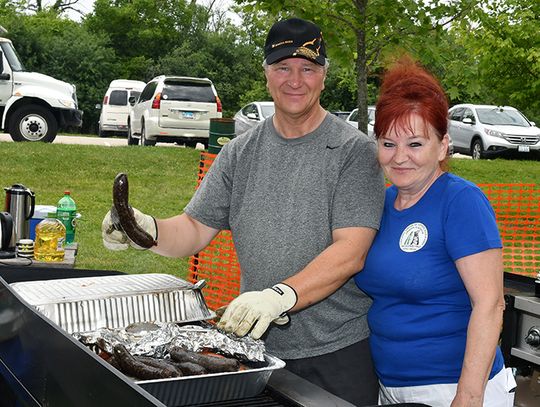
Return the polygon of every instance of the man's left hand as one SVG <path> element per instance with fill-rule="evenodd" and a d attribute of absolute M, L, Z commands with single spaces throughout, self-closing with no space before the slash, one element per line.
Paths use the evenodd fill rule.
<path fill-rule="evenodd" d="M 272 322 L 281 325 L 285 324 L 290 321 L 287 312 L 296 305 L 297 295 L 293 288 L 285 284 L 281 283 L 263 290 L 243 293 L 230 303 L 217 325 L 217 327 L 231 333 L 234 333 L 239 336 L 244 336 L 251 330 L 251 337 L 258 340 L 265 332 Z"/>

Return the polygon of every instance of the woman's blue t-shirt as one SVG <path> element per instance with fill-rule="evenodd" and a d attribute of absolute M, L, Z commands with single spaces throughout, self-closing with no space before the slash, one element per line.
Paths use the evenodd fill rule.
<path fill-rule="evenodd" d="M 398 190 L 393 186 L 387 189 L 381 226 L 367 257 L 364 269 L 354 277 L 357 285 L 373 298 L 373 304 L 368 314 L 368 321 L 371 329 L 370 344 L 377 374 L 386 387 L 397 387 L 449 383 L 457 383 L 460 375 L 465 351 L 467 328 L 472 309 L 469 297 L 455 264 L 456 259 L 490 249 L 502 247 L 494 213 L 487 198 L 477 186 L 452 174 L 445 173 L 438 178 L 422 198 L 412 207 L 399 211 L 393 207 Z M 498 347 L 490 378 L 500 371 L 503 365 L 502 355 Z"/>

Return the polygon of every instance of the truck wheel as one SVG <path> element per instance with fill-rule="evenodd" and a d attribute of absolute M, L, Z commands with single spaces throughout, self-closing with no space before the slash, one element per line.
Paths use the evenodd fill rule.
<path fill-rule="evenodd" d="M 58 126 L 56 119 L 52 113 L 44 107 L 37 105 L 26 105 L 15 111 L 11 116 L 8 127 L 10 135 L 14 141 L 32 141 L 52 142 L 55 138 L 57 134 Z"/>

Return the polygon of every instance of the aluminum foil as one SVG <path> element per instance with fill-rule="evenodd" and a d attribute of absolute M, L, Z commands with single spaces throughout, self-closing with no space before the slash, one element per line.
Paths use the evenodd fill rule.
<path fill-rule="evenodd" d="M 240 338 L 234 335 L 225 333 L 209 323 L 201 322 L 200 324 L 180 325 L 173 323 L 135 323 L 121 329 L 102 328 L 91 332 L 72 334 L 75 338 L 84 344 L 91 347 L 97 347 L 112 354 L 112 348 L 119 343 L 123 344 L 132 354 L 163 358 L 168 355 L 168 349 L 173 346 L 181 346 L 188 350 L 196 352 L 206 349 L 226 355 L 233 356 L 242 361 L 264 362 L 265 346 L 263 340 L 255 340 L 249 336 Z"/>

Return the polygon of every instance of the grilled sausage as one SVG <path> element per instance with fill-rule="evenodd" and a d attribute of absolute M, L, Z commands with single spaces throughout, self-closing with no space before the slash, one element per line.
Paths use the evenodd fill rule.
<path fill-rule="evenodd" d="M 147 249 L 158 244 L 153 238 L 153 237 L 141 228 L 136 221 L 131 207 L 129 204 L 129 188 L 127 175 L 123 173 L 119 173 L 115 178 L 113 186 L 113 206 L 111 210 L 111 218 L 114 224 L 125 232 L 129 239 L 139 246 Z"/>
<path fill-rule="evenodd" d="M 175 361 L 181 363 L 188 362 L 194 363 L 201 366 L 209 372 L 211 373 L 226 372 L 231 372 L 238 371 L 240 367 L 239 361 L 235 359 L 223 357 L 210 356 L 199 353 L 188 351 L 180 347 L 174 347 L 169 350 L 171 358 Z"/>
<path fill-rule="evenodd" d="M 202 366 L 192 362 L 184 362 L 180 363 L 172 361 L 170 362 L 174 364 L 174 366 L 177 368 L 186 376 L 198 375 L 202 375 L 207 373 L 207 370 L 203 367 Z"/>
<path fill-rule="evenodd" d="M 167 378 L 174 377 L 178 377 L 180 373 L 175 369 L 165 369 L 161 367 L 157 367 L 151 366 L 137 359 L 132 355 L 129 352 L 124 345 L 116 344 L 113 349 L 115 358 L 119 365 L 122 372 L 130 376 L 143 380 Z"/>
<path fill-rule="evenodd" d="M 135 356 L 136 359 L 142 362 L 152 366 L 158 367 L 162 367 L 168 366 L 179 371 L 179 376 L 184 376 L 199 375 L 206 374 L 207 370 L 203 367 L 197 364 L 190 362 L 184 362 L 182 363 L 176 362 L 171 359 L 158 359 L 150 357 L 140 356 Z"/>
<path fill-rule="evenodd" d="M 171 373 L 171 377 L 178 377 L 183 376 L 183 371 L 176 366 L 172 361 L 150 357 L 144 356 L 133 356 L 136 360 L 153 367 L 160 368 L 166 371 Z"/>

